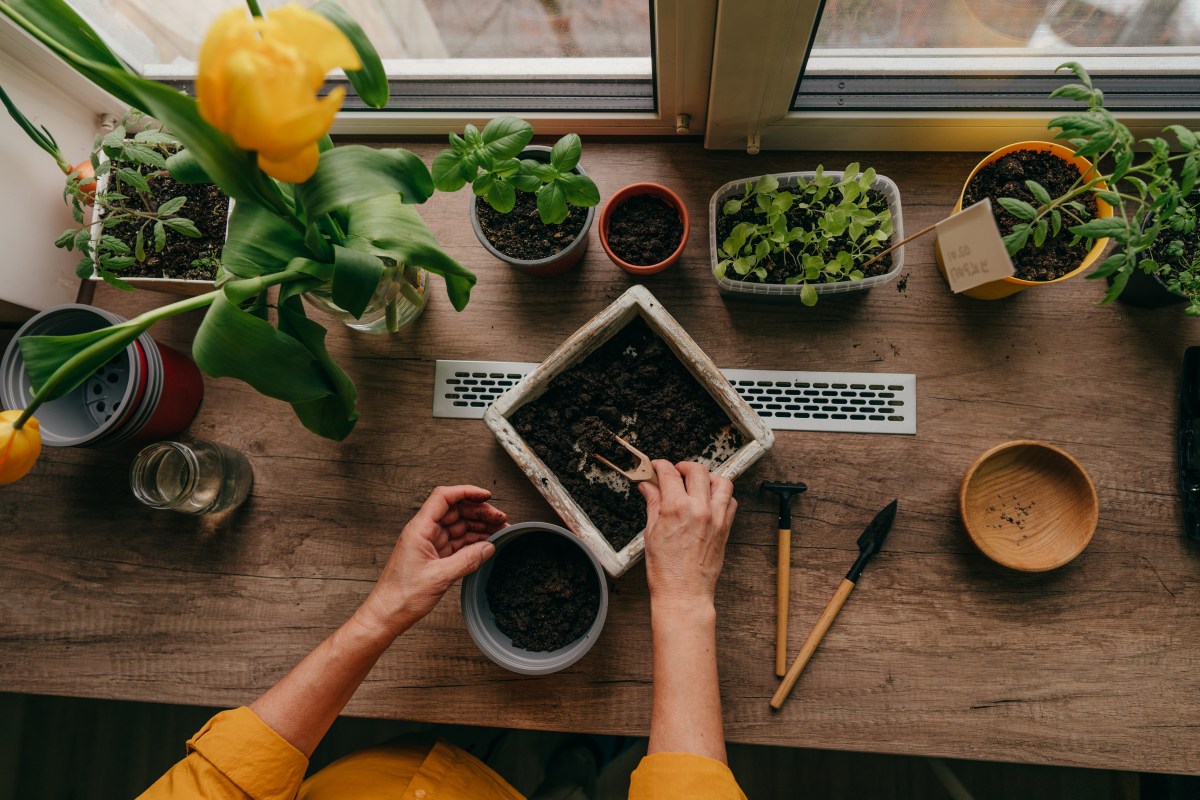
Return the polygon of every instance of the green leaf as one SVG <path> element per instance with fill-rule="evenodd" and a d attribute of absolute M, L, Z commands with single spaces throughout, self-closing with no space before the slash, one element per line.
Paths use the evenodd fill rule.
<path fill-rule="evenodd" d="M 557 181 L 545 185 L 536 192 L 536 200 L 540 218 L 543 224 L 561 224 L 567 217 L 569 212 L 565 190 Z"/>
<path fill-rule="evenodd" d="M 818 300 L 818 295 L 815 289 L 812 285 L 805 283 L 801 290 L 800 298 L 803 305 L 810 307 L 814 306 Z"/>
<path fill-rule="evenodd" d="M 123 148 L 122 157 L 126 160 L 157 169 L 166 169 L 166 162 L 164 158 L 160 153 L 153 149 L 148 147 L 132 144 L 128 144 Z"/>
<path fill-rule="evenodd" d="M 1056 209 L 1051 212 L 1051 237 L 1058 237 L 1062 227 L 1062 214 L 1060 210 Z"/>
<path fill-rule="evenodd" d="M 321 367 L 306 348 L 294 338 L 276 329 L 267 322 L 241 309 L 229 296 L 230 284 L 215 298 L 196 333 L 193 345 L 193 356 L 197 364 L 212 377 L 232 377 L 242 380 L 264 395 L 292 403 L 313 401 L 332 393 L 332 388 Z"/>
<path fill-rule="evenodd" d="M 85 280 L 93 276 L 95 269 L 95 260 L 90 256 L 85 256 L 78 261 L 76 265 L 75 272 L 78 278 Z"/>
<path fill-rule="evenodd" d="M 1020 219 L 1027 220 L 1033 220 L 1037 215 L 1037 211 L 1032 205 L 1025 201 L 1013 198 L 998 198 L 997 202 L 1007 211 L 1014 216 Z"/>
<path fill-rule="evenodd" d="M 527 121 L 511 116 L 503 116 L 491 120 L 485 127 L 481 135 L 483 145 L 491 156 L 497 160 L 517 157 L 533 138 L 533 127 Z"/>
<path fill-rule="evenodd" d="M 386 195 L 353 204 L 347 208 L 348 224 L 347 247 L 363 250 L 391 259 L 395 262 L 425 269 L 444 278 L 448 295 L 454 308 L 461 311 L 468 303 L 471 290 L 477 281 L 475 275 L 445 253 L 415 208 L 406 204 L 396 195 Z"/>
<path fill-rule="evenodd" d="M 1181 125 L 1168 125 L 1164 130 L 1174 133 L 1180 144 L 1187 150 L 1195 150 L 1200 144 L 1200 139 L 1198 139 L 1197 134 Z"/>
<path fill-rule="evenodd" d="M 72 249 L 75 238 L 78 234 L 78 229 L 72 228 L 67 230 L 57 238 L 54 242 L 55 247 L 68 249 L 68 251 Z"/>
<path fill-rule="evenodd" d="M 597 186 L 590 178 L 573 173 L 565 173 L 558 178 L 557 182 L 564 190 L 567 202 L 572 206 L 581 207 L 589 207 L 597 205 L 600 200 L 600 194 Z"/>
<path fill-rule="evenodd" d="M 1049 228 L 1049 224 L 1047 218 L 1042 218 L 1037 221 L 1033 236 L 1035 247 L 1040 247 L 1045 243 Z"/>
<path fill-rule="evenodd" d="M 114 236 L 105 234 L 101 236 L 100 241 L 107 251 L 123 254 L 128 254 L 130 250 L 129 246 L 122 240 Z"/>
<path fill-rule="evenodd" d="M 283 218 L 262 206 L 251 203 L 236 203 L 230 216 L 226 239 L 221 258 L 224 268 L 235 276 L 246 278 L 283 271 L 292 259 L 307 252 L 303 234 Z M 158 225 L 156 225 L 156 248 L 158 233 Z"/>
<path fill-rule="evenodd" d="M 778 188 L 779 184 L 778 180 L 774 174 L 767 174 L 760 177 L 755 184 L 752 192 L 756 194 L 773 192 Z"/>
<path fill-rule="evenodd" d="M 157 214 L 162 215 L 168 215 L 176 213 L 186 204 L 187 198 L 184 196 L 179 196 L 170 199 L 160 205 L 157 210 Z"/>
<path fill-rule="evenodd" d="M 177 146 L 178 142 L 175 138 L 158 130 L 152 128 L 148 128 L 138 132 L 133 138 L 135 142 L 151 146 Z"/>
<path fill-rule="evenodd" d="M 332 283 L 332 296 L 333 302 L 356 318 L 360 318 L 373 297 L 384 274 L 384 266 L 381 260 L 372 254 L 335 245 L 333 249 L 334 255 L 334 275 Z"/>
<path fill-rule="evenodd" d="M 177 182 L 188 185 L 214 183 L 201 166 L 199 161 L 191 151 L 186 149 L 181 149 L 166 159 L 166 168 L 170 174 Z"/>
<path fill-rule="evenodd" d="M 321 0 L 310 9 L 319 14 L 335 25 L 348 39 L 357 53 L 362 66 L 359 70 L 346 70 L 347 78 L 360 98 L 368 105 L 377 109 L 383 108 L 387 104 L 389 97 L 389 86 L 386 72 L 379 55 L 369 38 L 355 19 L 351 16 L 335 0 Z"/>
<path fill-rule="evenodd" d="M 154 249 L 155 252 L 160 252 L 165 248 L 166 234 L 165 227 L 161 221 L 156 221 L 153 227 Z"/>
<path fill-rule="evenodd" d="M 1079 80 L 1089 88 L 1092 88 L 1092 82 L 1090 77 L 1085 69 L 1079 63 L 1071 61 L 1062 64 L 1055 68 L 1056 73 L 1065 69 L 1070 71 Z"/>
<path fill-rule="evenodd" d="M 141 192 L 150 192 L 149 186 L 144 176 L 131 168 L 122 167 L 115 170 L 115 174 L 121 181 Z"/>
<path fill-rule="evenodd" d="M 1129 231 L 1129 224 L 1123 220 L 1116 218 L 1090 220 L 1082 224 L 1072 226 L 1068 228 L 1069 232 L 1078 236 L 1091 239 L 1098 239 L 1126 235 Z"/>
<path fill-rule="evenodd" d="M 145 249 L 144 232 L 143 227 L 139 227 L 137 230 L 134 249 L 135 257 L 138 262 L 144 262 L 146 257 Z"/>
<path fill-rule="evenodd" d="M 515 206 L 516 195 L 514 187 L 510 182 L 500 179 L 494 179 L 488 185 L 484 197 L 491 206 L 500 213 L 509 213 Z"/>
<path fill-rule="evenodd" d="M 203 235 L 192 221 L 184 218 L 169 218 L 161 220 L 169 229 L 190 238 L 199 238 Z"/>
<path fill-rule="evenodd" d="M 281 287 L 278 308 L 279 329 L 302 344 L 324 370 L 327 379 L 336 391 L 328 396 L 306 402 L 292 403 L 293 410 L 307 429 L 327 439 L 341 441 L 349 435 L 360 415 L 356 409 L 357 393 L 354 383 L 345 372 L 330 356 L 325 345 L 326 329 L 306 317 L 295 283 Z"/>
<path fill-rule="evenodd" d="M 1002 238 L 1009 256 L 1013 256 L 1025 247 L 1031 234 L 1032 230 L 1029 225 L 1019 225 L 1014 227 L 1013 231 Z"/>
<path fill-rule="evenodd" d="M 722 213 L 727 216 L 731 216 L 736 214 L 742 209 L 742 200 L 734 198 L 725 202 L 723 206 Z"/>
<path fill-rule="evenodd" d="M 310 219 L 316 219 L 333 210 L 357 202 L 388 194 L 399 193 L 407 203 L 424 203 L 434 191 L 433 180 L 423 162 L 409 151 L 397 148 L 377 149 L 359 145 L 347 145 L 322 153 L 316 171 L 309 180 L 296 186 L 297 199 Z"/>
<path fill-rule="evenodd" d="M 69 393 L 96 371 L 115 357 L 150 326 L 150 322 L 135 323 L 131 321 L 93 331 L 69 336 L 25 336 L 18 341 L 25 368 L 35 392 L 40 393 L 40 400 L 44 402 L 56 399 Z M 59 368 L 69 364 L 68 368 L 59 373 Z"/>
<path fill-rule="evenodd" d="M 580 160 L 582 147 L 580 137 L 574 133 L 569 133 L 558 140 L 553 147 L 550 158 L 550 163 L 561 173 L 569 172 L 574 169 Z"/>
<path fill-rule="evenodd" d="M 1052 201 L 1049 193 L 1039 182 L 1032 180 L 1026 180 L 1025 185 L 1037 201 L 1043 205 L 1049 205 Z"/>
<path fill-rule="evenodd" d="M 1111 190 L 1106 190 L 1096 189 L 1094 192 L 1095 196 L 1114 206 L 1120 206 L 1122 199 L 1119 193 Z"/>
<path fill-rule="evenodd" d="M 1093 92 L 1086 87 L 1078 84 L 1068 84 L 1055 89 L 1049 96 L 1050 99 L 1061 97 L 1083 102 L 1088 102 L 1093 98 Z M 1053 121 L 1048 127 L 1054 127 Z"/>
<path fill-rule="evenodd" d="M 1182 195 L 1186 197 L 1190 195 L 1196 184 L 1198 172 L 1200 169 L 1200 154 L 1192 153 L 1186 157 L 1180 175 L 1180 191 Z"/>
<path fill-rule="evenodd" d="M 468 181 L 468 176 L 462 168 L 465 164 L 462 152 L 452 149 L 445 149 L 435 156 L 432 165 L 432 179 L 437 190 L 444 192 L 456 192 Z M 472 167 L 467 171 L 472 178 L 476 169 Z"/>
<path fill-rule="evenodd" d="M 1113 275 L 1112 282 L 1104 298 L 1102 299 L 1101 304 L 1106 304 L 1115 300 L 1124 290 L 1132 274 L 1131 270 L 1123 270 L 1117 272 Z"/>
<path fill-rule="evenodd" d="M 1091 279 L 1105 278 L 1114 273 L 1128 262 L 1128 256 L 1124 253 L 1114 253 L 1107 258 L 1096 267 L 1087 277 Z"/>

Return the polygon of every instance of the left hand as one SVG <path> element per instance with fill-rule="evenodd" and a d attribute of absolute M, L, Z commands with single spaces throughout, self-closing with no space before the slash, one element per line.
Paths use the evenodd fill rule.
<path fill-rule="evenodd" d="M 490 491 L 474 486 L 464 485 L 436 488 L 414 517 L 404 528 L 378 582 L 358 612 L 365 624 L 395 637 L 428 614 L 456 580 L 475 571 L 495 552 L 495 546 L 485 540 L 506 525 L 506 515 L 489 503 Z"/>

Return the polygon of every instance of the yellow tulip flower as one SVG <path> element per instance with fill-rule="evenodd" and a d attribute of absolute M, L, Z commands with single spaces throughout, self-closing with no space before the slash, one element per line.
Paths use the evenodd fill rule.
<path fill-rule="evenodd" d="M 0 486 L 10 484 L 22 478 L 33 466 L 40 455 L 42 444 L 38 421 L 34 418 L 30 417 L 21 428 L 14 428 L 15 423 L 22 413 L 19 409 L 0 412 Z"/>
<path fill-rule="evenodd" d="M 297 5 L 270 11 L 267 18 L 254 18 L 237 8 L 222 14 L 211 28 L 200 50 L 196 91 L 201 114 L 208 123 L 232 136 L 238 147 L 257 152 L 259 168 L 279 180 L 296 183 L 306 181 L 315 171 L 319 157 L 317 143 L 328 131 L 344 99 L 345 90 L 338 86 L 321 99 L 316 96 L 330 69 L 358 70 L 362 64 L 350 40 L 326 18 Z"/>

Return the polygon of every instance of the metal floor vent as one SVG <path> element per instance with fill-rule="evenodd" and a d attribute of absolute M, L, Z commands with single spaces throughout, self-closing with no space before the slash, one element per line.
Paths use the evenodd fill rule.
<path fill-rule="evenodd" d="M 742 396 L 772 429 L 869 433 L 916 434 L 916 376 L 911 374 L 859 373 L 728 369 L 722 371 Z M 436 362 L 433 416 L 440 418 L 482 418 L 486 408 L 538 365 L 526 362 L 455 361 L 441 360 Z"/>

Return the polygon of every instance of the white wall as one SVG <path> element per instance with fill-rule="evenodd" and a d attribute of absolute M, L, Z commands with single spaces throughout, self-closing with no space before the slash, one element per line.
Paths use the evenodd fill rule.
<path fill-rule="evenodd" d="M 65 178 L 52 158 L 37 147 L 0 107 L 0 254 L 0 301 L 35 310 L 74 300 L 79 287 L 74 267 L 79 255 L 54 248 L 53 241 L 73 223 L 69 208 L 61 198 Z M 13 39 L 0 38 L 0 83 L 23 112 L 38 125 L 44 124 L 54 135 L 68 160 L 75 164 L 88 156 L 96 131 L 96 113 L 101 109 L 68 94 L 50 81 L 34 72 L 36 61 Z"/>

